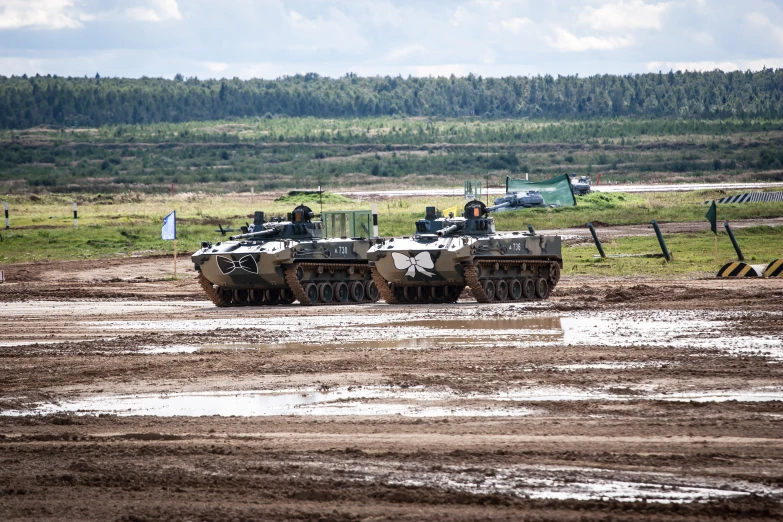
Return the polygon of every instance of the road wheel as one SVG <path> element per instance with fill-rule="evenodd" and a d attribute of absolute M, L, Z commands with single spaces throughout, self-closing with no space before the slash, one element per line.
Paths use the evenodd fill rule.
<path fill-rule="evenodd" d="M 260 305 L 264 304 L 264 297 L 265 291 L 263 290 L 254 289 L 250 291 L 249 302 L 254 305 Z"/>
<path fill-rule="evenodd" d="M 354 302 L 359 302 L 364 299 L 365 291 L 365 285 L 359 281 L 355 281 L 350 283 L 349 287 L 349 291 L 350 299 Z"/>
<path fill-rule="evenodd" d="M 560 278 L 560 266 L 556 263 L 552 263 L 550 266 L 550 271 L 549 278 L 551 281 L 551 289 L 559 282 Z"/>
<path fill-rule="evenodd" d="M 509 282 L 508 288 L 509 286 L 509 296 L 511 300 L 517 301 L 522 298 L 522 290 L 523 292 L 522 283 L 518 279 L 514 279 Z"/>
<path fill-rule="evenodd" d="M 430 288 L 430 302 L 435 303 L 443 303 L 446 299 L 447 291 L 447 287 L 439 286 L 434 286 Z"/>
<path fill-rule="evenodd" d="M 365 291 L 366 298 L 372 302 L 376 302 L 379 300 L 380 296 L 378 289 L 374 281 L 371 280 L 366 282 L 364 287 Z"/>
<path fill-rule="evenodd" d="M 249 299 L 249 291 L 245 289 L 238 289 L 233 291 L 233 300 L 235 304 L 246 304 Z"/>
<path fill-rule="evenodd" d="M 483 289 L 486 296 L 489 301 L 494 300 L 495 296 L 495 285 L 493 281 L 488 280 L 483 283 Z"/>
<path fill-rule="evenodd" d="M 311 304 L 315 304 L 318 300 L 319 294 L 319 290 L 316 284 L 312 283 L 306 285 L 304 289 L 307 297 Z"/>
<path fill-rule="evenodd" d="M 265 298 L 266 303 L 272 305 L 278 304 L 280 299 L 280 291 L 276 289 L 270 289 L 266 291 Z"/>
<path fill-rule="evenodd" d="M 535 296 L 535 287 L 536 289 L 535 281 L 531 278 L 525 278 L 521 281 L 523 292 L 523 296 L 525 300 L 532 300 Z"/>
<path fill-rule="evenodd" d="M 287 305 L 292 303 L 295 301 L 295 297 L 292 291 L 288 289 L 281 289 L 279 292 L 279 303 Z"/>
<path fill-rule="evenodd" d="M 536 286 L 535 291 L 536 296 L 541 299 L 548 299 L 550 291 L 549 286 L 547 279 L 543 278 L 538 278 L 536 282 Z"/>
<path fill-rule="evenodd" d="M 330 283 L 321 283 L 317 285 L 318 289 L 318 295 L 321 302 L 326 303 L 331 303 L 334 296 L 334 292 Z"/>
<path fill-rule="evenodd" d="M 496 296 L 495 296 L 498 301 L 505 301 L 508 296 L 508 283 L 504 280 L 499 280 L 496 284 Z"/>
<path fill-rule="evenodd" d="M 416 303 L 419 299 L 419 291 L 418 287 L 407 286 L 402 288 L 404 300 L 408 303 Z"/>
<path fill-rule="evenodd" d="M 332 284 L 333 294 L 336 301 L 340 303 L 344 303 L 348 302 L 349 298 L 349 292 L 348 285 L 344 282 L 337 282 Z"/>

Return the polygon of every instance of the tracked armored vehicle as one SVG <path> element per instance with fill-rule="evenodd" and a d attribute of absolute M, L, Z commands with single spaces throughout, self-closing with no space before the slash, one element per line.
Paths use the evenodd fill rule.
<path fill-rule="evenodd" d="M 428 207 L 425 218 L 416 222 L 416 234 L 412 237 L 396 238 L 380 241 L 368 251 L 372 275 L 383 298 L 388 303 L 431 303 L 456 302 L 466 285 L 477 302 L 483 303 L 546 299 L 559 280 L 562 266 L 561 243 L 559 236 L 548 236 L 525 232 L 496 233 L 493 218 L 487 216 L 492 210 L 479 201 L 471 201 L 465 205 L 463 217 L 439 217 L 433 207 Z"/>
<path fill-rule="evenodd" d="M 500 212 L 517 210 L 525 208 L 538 207 L 546 207 L 544 199 L 539 191 L 525 191 L 521 192 L 507 194 L 503 197 L 497 198 L 494 201 L 495 205 L 492 207 L 494 212 Z"/>
<path fill-rule="evenodd" d="M 259 211 L 254 222 L 243 234 L 231 236 L 229 241 L 215 243 L 203 242 L 200 250 L 193 254 L 192 259 L 203 289 L 217 307 L 232 306 L 289 304 L 297 301 L 302 305 L 367 303 L 378 301 L 379 295 L 369 270 L 366 253 L 375 242 L 368 238 L 324 238 L 322 221 L 313 221 L 314 214 L 309 207 L 301 205 L 296 207 L 286 220 L 279 219 L 266 222 Z"/>
<path fill-rule="evenodd" d="M 587 176 L 581 176 L 578 178 L 573 173 L 570 180 L 573 193 L 577 196 L 581 196 L 586 195 L 592 192 L 591 185 L 591 179 Z"/>

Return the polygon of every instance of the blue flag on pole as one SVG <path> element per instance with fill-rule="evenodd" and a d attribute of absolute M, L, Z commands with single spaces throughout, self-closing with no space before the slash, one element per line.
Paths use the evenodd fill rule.
<path fill-rule="evenodd" d="M 174 211 L 166 216 L 163 221 L 162 234 L 162 240 L 177 240 L 176 231 L 176 211 Z"/>

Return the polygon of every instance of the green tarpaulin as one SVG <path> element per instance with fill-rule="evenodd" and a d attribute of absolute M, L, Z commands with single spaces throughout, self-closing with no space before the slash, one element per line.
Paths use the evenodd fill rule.
<path fill-rule="evenodd" d="M 536 182 L 529 181 L 507 177 L 506 186 L 506 194 L 511 193 L 527 191 L 539 191 L 547 205 L 570 206 L 576 206 L 576 201 L 571 189 L 569 175 L 565 174 L 548 180 Z"/>

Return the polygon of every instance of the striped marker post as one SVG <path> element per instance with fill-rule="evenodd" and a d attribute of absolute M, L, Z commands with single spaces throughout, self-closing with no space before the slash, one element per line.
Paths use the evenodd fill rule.
<path fill-rule="evenodd" d="M 764 272 L 764 277 L 783 278 L 783 258 L 772 261 L 767 267 Z"/>
<path fill-rule="evenodd" d="M 717 277 L 722 278 L 754 278 L 762 276 L 764 269 L 764 265 L 752 265 L 742 262 L 737 261 L 725 264 L 718 272 Z"/>
<path fill-rule="evenodd" d="M 73 205 L 73 210 L 74 228 L 78 228 L 78 206 L 76 202 L 74 202 Z"/>
<path fill-rule="evenodd" d="M 5 229 L 10 229 L 9 210 L 8 203 L 4 201 L 5 224 Z"/>

